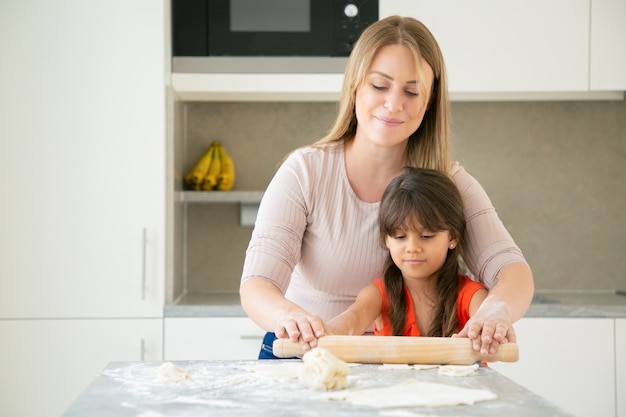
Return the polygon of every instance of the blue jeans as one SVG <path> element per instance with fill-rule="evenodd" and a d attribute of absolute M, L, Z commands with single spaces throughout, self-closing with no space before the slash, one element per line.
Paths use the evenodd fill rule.
<path fill-rule="evenodd" d="M 277 338 L 274 332 L 267 332 L 264 337 L 261 348 L 258 358 L 259 360 L 274 359 L 299 359 L 298 357 L 286 358 L 279 358 L 273 354 L 273 343 Z"/>

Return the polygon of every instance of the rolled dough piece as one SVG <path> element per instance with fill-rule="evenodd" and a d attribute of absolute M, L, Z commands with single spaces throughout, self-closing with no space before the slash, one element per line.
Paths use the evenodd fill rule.
<path fill-rule="evenodd" d="M 384 370 L 408 370 L 412 369 L 410 365 L 408 364 L 387 364 L 383 363 L 380 367 L 379 369 Z"/>
<path fill-rule="evenodd" d="M 479 367 L 478 363 L 471 365 L 449 365 L 441 366 L 438 371 L 439 374 L 450 376 L 467 376 L 475 373 L 475 372 Z"/>
<path fill-rule="evenodd" d="M 330 400 L 344 400 L 354 404 L 382 408 L 423 407 L 438 407 L 462 405 L 470 405 L 480 401 L 497 400 L 497 395 L 487 390 L 457 387 L 444 384 L 412 381 L 383 388 L 371 388 L 359 390 L 348 390 L 330 394 L 325 397 Z"/>
<path fill-rule="evenodd" d="M 437 368 L 440 366 L 436 364 L 382 364 L 380 367 L 381 370 L 425 370 Z"/>
<path fill-rule="evenodd" d="M 170 382 L 177 383 L 185 381 L 190 379 L 190 376 L 183 370 L 181 368 L 170 362 L 165 362 L 157 368 L 157 381 L 162 382 Z"/>
<path fill-rule="evenodd" d="M 413 364 L 412 367 L 415 370 L 426 370 L 438 368 L 441 365 L 433 364 Z"/>
<path fill-rule="evenodd" d="M 303 365 L 300 369 L 298 378 L 305 386 L 316 389 L 323 390 L 334 390 L 347 388 L 347 377 L 349 373 L 349 368 L 347 363 L 338 358 L 325 348 L 315 348 L 302 355 Z"/>

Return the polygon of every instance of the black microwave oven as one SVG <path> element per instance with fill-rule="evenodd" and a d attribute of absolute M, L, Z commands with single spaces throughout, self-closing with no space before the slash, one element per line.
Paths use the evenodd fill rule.
<path fill-rule="evenodd" d="M 270 57 L 307 56 L 343 57 L 348 56 L 356 39 L 367 26 L 378 20 L 379 0 L 172 0 L 172 50 L 175 57 L 229 56 L 234 57 L 266 56 Z"/>

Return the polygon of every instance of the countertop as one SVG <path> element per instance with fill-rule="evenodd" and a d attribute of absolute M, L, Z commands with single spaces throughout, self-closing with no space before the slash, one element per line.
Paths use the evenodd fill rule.
<path fill-rule="evenodd" d="M 603 318 L 626 318 L 626 293 L 622 291 L 598 290 L 538 290 L 535 294 L 533 301 L 525 317 L 580 317 Z M 175 303 L 165 305 L 164 317 L 244 317 L 245 313 L 241 307 L 238 294 L 234 293 L 224 294 L 187 294 Z"/>
<path fill-rule="evenodd" d="M 303 416 L 364 416 L 499 416 L 515 417 L 572 416 L 566 412 L 488 367 L 480 367 L 473 375 L 460 377 L 442 375 L 436 370 L 384 369 L 376 364 L 351 366 L 348 378 L 348 391 L 374 387 L 381 388 L 411 381 L 436 383 L 467 388 L 487 390 L 497 395 L 497 399 L 467 405 L 434 407 L 378 408 L 353 404 L 343 400 L 329 400 L 327 392 L 307 388 L 301 384 L 292 368 L 290 376 L 285 367 L 301 365 L 299 360 L 276 361 L 178 361 L 174 363 L 188 374 L 190 379 L 180 382 L 159 379 L 158 369 L 162 362 L 110 362 L 62 416 L 64 417 L 121 417 L 128 416 L 145 417 L 248 416 L 260 417 Z M 276 373 L 275 369 L 283 369 L 282 373 Z"/>

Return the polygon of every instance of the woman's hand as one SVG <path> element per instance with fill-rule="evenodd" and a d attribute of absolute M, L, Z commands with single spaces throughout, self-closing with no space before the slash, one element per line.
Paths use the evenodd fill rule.
<path fill-rule="evenodd" d="M 451 337 L 466 337 L 472 340 L 473 349 L 484 355 L 496 352 L 499 345 L 504 343 L 511 342 L 516 343 L 516 338 L 515 331 L 513 327 L 508 305 L 504 302 L 500 301 L 491 301 L 488 297 L 481 305 L 474 316 L 468 321 L 463 329 Z"/>
<path fill-rule="evenodd" d="M 294 303 L 286 299 L 280 290 L 273 284 L 264 278 L 260 277 L 252 277 L 243 282 L 240 288 L 240 300 L 246 314 L 258 325 L 267 331 L 274 332 L 278 338 L 288 339 L 301 344 L 303 350 L 308 350 L 317 345 L 317 339 L 325 334 L 324 325 L 321 318 L 306 311 Z"/>
<path fill-rule="evenodd" d="M 524 264 L 511 264 L 506 266 L 499 272 L 494 287 L 490 289 L 487 297 L 461 331 L 452 337 L 467 337 L 472 340 L 473 349 L 483 354 L 495 353 L 499 345 L 508 342 L 516 343 L 516 335 L 512 324 L 523 317 L 532 300 L 534 289 L 534 283 L 532 273 L 529 267 Z"/>
<path fill-rule="evenodd" d="M 317 346 L 317 339 L 325 335 L 326 333 L 322 319 L 317 316 L 299 311 L 297 312 L 290 312 L 280 319 L 274 331 L 278 338 L 286 338 L 293 342 L 299 343 L 305 352 Z"/>

